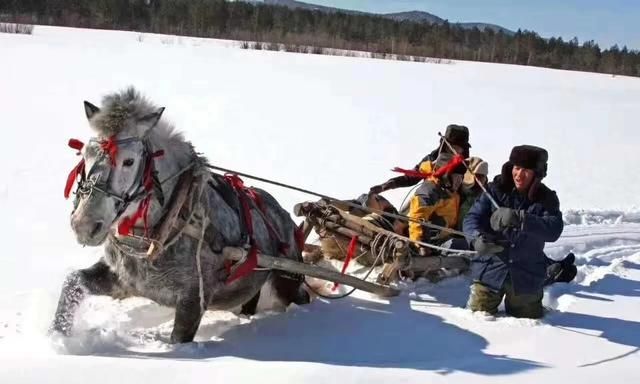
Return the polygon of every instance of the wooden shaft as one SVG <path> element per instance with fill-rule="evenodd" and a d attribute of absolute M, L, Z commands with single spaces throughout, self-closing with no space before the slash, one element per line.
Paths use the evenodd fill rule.
<path fill-rule="evenodd" d="M 258 265 L 261 267 L 275 269 L 300 274 L 338 283 L 378 295 L 384 297 L 391 297 L 399 295 L 400 291 L 392 287 L 371 283 L 352 276 L 342 274 L 319 266 L 307 264 L 293 260 L 280 257 L 275 257 L 259 253 L 258 256 Z M 238 247 L 225 247 L 222 252 L 225 259 L 237 261 L 242 260 L 246 257 L 247 251 Z"/>

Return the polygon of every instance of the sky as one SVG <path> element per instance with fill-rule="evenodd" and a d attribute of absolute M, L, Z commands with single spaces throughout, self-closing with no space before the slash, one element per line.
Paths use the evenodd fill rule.
<path fill-rule="evenodd" d="M 640 0 L 634 0 L 450 0 L 302 0 L 309 3 L 380 13 L 416 10 L 422 10 L 453 22 L 483 22 L 496 24 L 511 30 L 526 29 L 535 31 L 544 37 L 559 36 L 566 40 L 577 37 L 581 43 L 588 40 L 594 40 L 603 48 L 608 48 L 614 44 L 640 50 Z"/>

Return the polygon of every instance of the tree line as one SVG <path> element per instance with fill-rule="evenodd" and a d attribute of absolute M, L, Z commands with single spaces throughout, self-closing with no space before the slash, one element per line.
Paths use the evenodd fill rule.
<path fill-rule="evenodd" d="M 363 51 L 384 54 L 431 57 L 535 66 L 635 76 L 640 76 L 640 51 L 616 46 L 603 50 L 593 40 L 580 44 L 577 38 L 567 41 L 560 38 L 545 39 L 532 31 L 518 30 L 514 35 L 490 30 L 466 29 L 446 22 L 440 25 L 407 21 L 395 21 L 377 15 L 361 14 L 333 13 L 238 1 L 214 0 L 0 0 L 0 18 L 5 21 L 92 28 L 132 30 L 146 32 L 266 42 Z"/>

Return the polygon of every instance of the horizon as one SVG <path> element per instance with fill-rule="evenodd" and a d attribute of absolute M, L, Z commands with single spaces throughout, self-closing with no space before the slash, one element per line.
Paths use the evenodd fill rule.
<path fill-rule="evenodd" d="M 540 0 L 534 4 L 504 0 L 486 0 L 479 4 L 477 0 L 458 0 L 454 1 L 440 0 L 305 0 L 301 2 L 325 6 L 380 14 L 387 13 L 418 11 L 427 12 L 453 23 L 457 22 L 494 24 L 513 31 L 522 30 L 534 31 L 544 38 L 561 37 L 565 42 L 577 37 L 581 46 L 585 41 L 593 40 L 603 49 L 608 49 L 615 45 L 622 49 L 625 45 L 629 49 L 640 50 L 640 30 L 636 26 L 640 16 L 640 3 L 632 0 L 612 0 L 605 3 L 597 0 L 569 0 L 559 3 L 552 0 Z"/>

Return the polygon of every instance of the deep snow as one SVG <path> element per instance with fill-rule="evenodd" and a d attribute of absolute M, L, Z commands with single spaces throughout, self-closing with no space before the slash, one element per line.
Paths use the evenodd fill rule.
<path fill-rule="evenodd" d="M 268 382 L 300 380 L 306 382 L 535 382 L 570 379 L 582 382 L 629 381 L 640 378 L 637 368 L 640 358 L 640 219 L 637 209 L 640 183 L 632 172 L 640 137 L 633 124 L 639 113 L 640 79 L 534 68 L 475 63 L 429 64 L 241 50 L 233 42 L 131 33 L 40 27 L 30 36 L 0 34 L 0 121 L 4 138 L 0 142 L 0 204 L 3 251 L 0 257 L 0 382 L 153 382 L 238 380 Z M 101 250 L 77 246 L 67 222 L 71 204 L 62 199 L 63 182 L 76 159 L 65 143 L 71 136 L 85 140 L 90 134 L 81 105 L 84 99 L 97 103 L 102 95 L 131 84 L 168 110 L 164 113 L 214 164 L 283 181 L 338 197 L 353 197 L 391 176 L 392 166 L 410 167 L 437 143 L 437 132 L 453 121 L 471 127 L 472 152 L 489 160 L 491 174 L 497 173 L 512 145 L 525 143 L 544 146 L 550 153 L 548 185 L 558 192 L 568 225 L 561 239 L 546 248 L 555 259 L 572 250 L 578 255 L 579 275 L 573 284 L 552 286 L 544 298 L 551 312 L 541 321 L 474 315 L 463 309 L 470 281 L 463 276 L 434 285 L 423 281 L 406 286 L 404 295 L 387 301 L 360 292 L 342 301 L 317 300 L 310 305 L 246 319 L 227 312 L 208 312 L 194 343 L 175 347 L 165 343 L 171 329 L 172 311 L 142 299 L 119 301 L 94 297 L 83 306 L 74 338 L 54 341 L 45 336 L 65 273 L 95 262 Z M 286 208 L 311 197 L 273 187 L 268 187 Z M 407 190 L 387 194 L 399 204 Z"/>

